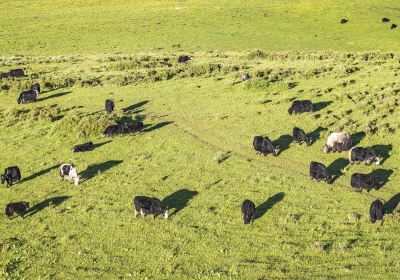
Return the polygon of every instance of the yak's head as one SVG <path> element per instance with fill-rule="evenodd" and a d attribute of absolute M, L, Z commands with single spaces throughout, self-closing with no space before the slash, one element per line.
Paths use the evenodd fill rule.
<path fill-rule="evenodd" d="M 3 174 L 1 174 L 1 184 L 4 184 L 6 180 L 6 176 Z"/>
<path fill-rule="evenodd" d="M 168 207 L 165 207 L 162 212 L 162 214 L 166 220 L 167 219 L 169 218 L 168 210 Z"/>
<path fill-rule="evenodd" d="M 29 202 L 23 202 L 24 207 L 25 207 L 27 210 L 30 206 Z"/>
<path fill-rule="evenodd" d="M 325 145 L 323 151 L 325 152 L 323 153 L 328 153 L 332 151 L 332 147 L 328 145 Z"/>

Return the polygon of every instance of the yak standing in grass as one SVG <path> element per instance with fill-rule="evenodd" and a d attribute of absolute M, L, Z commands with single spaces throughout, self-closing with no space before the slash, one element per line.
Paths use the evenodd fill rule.
<path fill-rule="evenodd" d="M 155 217 L 159 215 L 163 215 L 165 219 L 169 219 L 168 211 L 168 207 L 165 207 L 159 199 L 145 196 L 136 196 L 133 200 L 133 201 L 134 214 L 136 218 L 139 213 L 144 217 L 148 214 L 152 216 L 153 220 Z"/>
<path fill-rule="evenodd" d="M 293 101 L 291 106 L 288 110 L 288 113 L 291 114 L 298 114 L 306 112 L 312 112 L 314 111 L 314 107 L 312 102 L 309 100 L 296 100 L 294 101 Z"/>
<path fill-rule="evenodd" d="M 19 97 L 17 101 L 18 104 L 24 104 L 29 103 L 36 102 L 37 96 L 37 95 L 36 91 L 32 90 L 27 90 L 29 91 L 25 91 L 21 92 Z"/>
<path fill-rule="evenodd" d="M 333 132 L 335 133 L 331 133 L 323 150 L 325 153 L 334 152 L 340 152 L 349 150 L 351 148 L 352 142 L 351 136 L 349 133 L 345 132 Z"/>
<path fill-rule="evenodd" d="M 381 225 L 383 223 L 384 207 L 384 203 L 378 199 L 373 202 L 372 203 L 370 207 L 370 221 L 371 223 L 375 223 L 377 220 L 380 221 Z"/>
<path fill-rule="evenodd" d="M 333 183 L 333 177 L 329 174 L 325 165 L 321 163 L 315 162 L 311 162 L 310 165 L 310 179 L 314 179 L 318 181 L 323 180 L 327 183 L 329 184 Z"/>
<path fill-rule="evenodd" d="M 109 114 L 111 114 L 114 110 L 115 105 L 114 104 L 114 100 L 108 99 L 105 102 L 105 111 Z"/>
<path fill-rule="evenodd" d="M 294 126 L 292 135 L 294 142 L 301 144 L 304 142 L 309 146 L 311 145 L 311 139 L 308 137 L 307 136 L 304 130 L 300 128 Z"/>
<path fill-rule="evenodd" d="M 22 217 L 26 214 L 28 209 L 29 209 L 29 202 L 27 202 L 23 201 L 23 202 L 10 203 L 6 205 L 5 212 L 8 218 L 10 219 L 16 214 Z"/>
<path fill-rule="evenodd" d="M 125 130 L 123 125 L 121 124 L 117 124 L 115 125 L 111 125 L 107 127 L 103 133 L 103 136 L 107 137 L 111 137 L 124 134 Z"/>
<path fill-rule="evenodd" d="M 246 224 L 252 223 L 255 218 L 255 205 L 251 200 L 245 199 L 247 200 L 244 200 L 241 207 L 242 217 L 243 223 Z"/>
<path fill-rule="evenodd" d="M 355 163 L 356 162 L 364 162 L 368 165 L 375 163 L 378 165 L 380 164 L 380 157 L 376 155 L 375 150 L 371 147 L 364 147 L 366 148 L 360 147 L 354 147 L 350 149 L 348 156 L 348 158 L 351 164 Z"/>
<path fill-rule="evenodd" d="M 264 156 L 267 154 L 271 153 L 275 156 L 279 155 L 278 154 L 277 151 L 274 147 L 272 142 L 268 137 L 264 136 L 256 136 L 253 141 L 253 146 L 255 150 L 259 153 L 263 154 Z"/>
<path fill-rule="evenodd" d="M 74 149 L 73 147 L 72 152 L 80 152 L 91 151 L 93 149 L 94 145 L 90 140 L 89 142 L 83 143 L 85 144 L 81 144 L 74 146 Z"/>
<path fill-rule="evenodd" d="M 189 56 L 185 55 L 183 55 L 178 58 L 178 63 L 185 63 L 191 60 L 193 60 L 193 58 Z"/>
<path fill-rule="evenodd" d="M 143 130 L 144 126 L 143 122 L 137 121 L 132 122 L 131 124 L 127 125 L 127 127 L 128 133 L 132 134 L 133 133 L 139 132 Z"/>
<path fill-rule="evenodd" d="M 24 71 L 21 69 L 13 69 L 8 72 L 2 73 L 0 73 L 0 79 L 4 78 L 15 77 L 23 77 L 24 75 Z"/>
<path fill-rule="evenodd" d="M 80 180 L 79 176 L 78 175 L 76 167 L 72 164 L 62 164 L 60 167 L 59 171 L 60 181 L 65 180 L 72 182 L 74 182 L 75 185 L 78 185 Z"/>
<path fill-rule="evenodd" d="M 356 191 L 361 192 L 363 188 L 367 190 L 368 193 L 371 189 L 374 189 L 379 190 L 381 186 L 376 176 L 371 173 L 367 174 L 358 173 L 354 173 L 351 177 L 351 185 Z"/>
<path fill-rule="evenodd" d="M 1 175 L 1 182 L 3 185 L 6 181 L 7 185 L 7 187 L 9 187 L 14 183 L 18 181 L 21 181 L 21 174 L 20 170 L 18 166 L 13 166 L 5 169 L 4 174 Z"/>

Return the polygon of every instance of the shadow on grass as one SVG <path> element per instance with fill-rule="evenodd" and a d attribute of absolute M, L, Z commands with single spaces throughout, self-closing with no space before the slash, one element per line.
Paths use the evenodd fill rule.
<path fill-rule="evenodd" d="M 123 109 L 122 109 L 124 113 L 130 114 L 137 113 L 136 111 L 135 113 L 135 110 L 145 105 L 150 101 L 146 100 L 141 102 L 140 102 L 129 106 Z"/>
<path fill-rule="evenodd" d="M 107 144 L 113 141 L 109 140 L 101 143 L 98 143 L 93 145 L 93 149 L 95 149 Z"/>
<path fill-rule="evenodd" d="M 256 207 L 255 212 L 256 213 L 255 218 L 257 219 L 261 218 L 264 214 L 276 204 L 283 200 L 283 199 L 285 195 L 283 192 L 280 192 L 267 199 L 268 200 Z"/>
<path fill-rule="evenodd" d="M 334 102 L 330 101 L 324 101 L 322 102 L 318 102 L 313 104 L 313 112 L 317 112 L 327 107 L 332 103 Z"/>
<path fill-rule="evenodd" d="M 144 132 L 150 132 L 164 127 L 174 122 L 170 121 L 167 121 L 165 122 L 161 122 L 154 125 L 150 126 L 149 127 L 142 130 Z"/>
<path fill-rule="evenodd" d="M 56 168 L 61 165 L 59 164 L 55 164 L 57 165 L 54 165 L 48 168 L 42 170 L 31 175 L 27 177 L 23 178 L 22 182 L 26 182 L 27 181 L 32 180 L 47 173 Z"/>
<path fill-rule="evenodd" d="M 327 168 L 328 173 L 332 176 L 332 183 L 336 181 L 339 177 L 343 175 L 342 169 L 343 170 L 350 162 L 349 163 L 348 159 L 342 158 L 338 158 L 330 164 Z"/>
<path fill-rule="evenodd" d="M 377 170 L 372 171 L 372 174 L 376 176 L 379 182 L 380 186 L 379 188 L 383 187 L 389 180 L 390 177 L 393 172 L 393 170 L 379 169 L 375 169 Z"/>
<path fill-rule="evenodd" d="M 170 209 L 175 208 L 174 212 L 169 215 L 171 216 L 176 214 L 180 211 L 187 206 L 188 202 L 195 196 L 199 193 L 197 191 L 193 191 L 186 189 L 181 189 L 177 191 L 168 196 L 163 199 L 163 204 L 169 208 Z"/>
<path fill-rule="evenodd" d="M 273 142 L 274 147 L 279 150 L 279 154 L 280 154 L 289 148 L 290 145 L 293 141 L 293 139 L 291 135 L 286 134 L 279 137 L 279 138 L 274 141 Z"/>
<path fill-rule="evenodd" d="M 388 214 L 390 214 L 394 212 L 394 211 L 398 206 L 400 202 L 400 193 L 398 193 L 392 197 L 385 203 L 384 208 L 384 212 Z"/>
<path fill-rule="evenodd" d="M 393 148 L 392 144 L 388 144 L 390 145 L 373 145 L 372 147 L 376 153 L 377 155 L 381 157 L 381 161 L 380 164 L 383 164 L 389 157 L 389 153 L 392 149 Z"/>
<path fill-rule="evenodd" d="M 111 161 L 102 162 L 104 163 L 90 165 L 86 170 L 81 173 L 82 176 L 85 180 L 86 181 L 91 179 L 95 176 L 100 173 L 102 173 L 122 163 L 124 161 L 120 160 L 109 160 Z"/>
<path fill-rule="evenodd" d="M 307 135 L 311 140 L 311 145 L 315 143 L 316 141 L 320 139 L 321 132 L 326 131 L 327 129 L 320 126 L 313 131 L 307 134 Z"/>
<path fill-rule="evenodd" d="M 57 98 L 68 94 L 72 92 L 73 91 L 65 91 L 67 92 L 62 92 L 52 95 L 38 99 L 36 100 L 39 101 L 44 101 L 50 99 Z"/>
<path fill-rule="evenodd" d="M 45 200 L 37 204 L 36 204 L 31 208 L 29 210 L 26 216 L 27 217 L 31 216 L 41 211 L 47 207 L 52 207 L 57 206 L 64 202 L 66 200 L 70 198 L 70 196 L 61 196 L 59 197 L 55 197 L 48 199 Z"/>
<path fill-rule="evenodd" d="M 358 145 L 364 138 L 366 135 L 366 133 L 361 131 L 362 132 L 358 132 L 351 135 L 351 138 L 353 147 Z"/>

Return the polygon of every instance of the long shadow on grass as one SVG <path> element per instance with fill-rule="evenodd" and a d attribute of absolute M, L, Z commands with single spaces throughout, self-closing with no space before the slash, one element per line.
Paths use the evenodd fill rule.
<path fill-rule="evenodd" d="M 193 191 L 186 189 L 181 189 L 177 191 L 168 196 L 163 199 L 163 204 L 169 208 L 170 209 L 175 208 L 174 212 L 170 214 L 171 216 L 176 214 L 180 211 L 187 206 L 188 202 L 195 196 L 199 193 L 197 191 Z"/>
<path fill-rule="evenodd" d="M 122 163 L 124 161 L 120 160 L 109 160 L 111 161 L 102 162 L 104 163 L 90 165 L 86 170 L 81 173 L 82 176 L 85 180 L 86 181 L 91 179 L 99 173 L 105 172 L 106 171 Z"/>
<path fill-rule="evenodd" d="M 56 168 L 61 165 L 59 164 L 55 164 L 57 165 L 54 165 L 48 168 L 42 170 L 31 175 L 27 177 L 23 178 L 22 182 L 26 182 L 27 181 L 32 180 L 47 173 Z"/>
<path fill-rule="evenodd" d="M 321 132 L 327 130 L 327 129 L 320 126 L 313 131 L 307 134 L 307 135 L 311 140 L 311 145 L 315 143 L 316 141 L 320 139 Z"/>
<path fill-rule="evenodd" d="M 174 122 L 171 121 L 168 121 L 164 122 L 158 123 L 142 130 L 144 132 L 150 132 L 164 127 L 165 126 L 169 125 L 170 124 Z"/>
<path fill-rule="evenodd" d="M 276 204 L 283 200 L 283 199 L 285 195 L 283 192 L 280 192 L 267 199 L 268 200 L 256 207 L 255 214 L 256 212 L 256 219 L 257 219 L 261 218 L 264 214 Z"/>
<path fill-rule="evenodd" d="M 392 197 L 385 203 L 384 208 L 385 213 L 389 214 L 393 213 L 395 209 L 396 209 L 400 202 L 400 193 L 398 193 Z"/>
<path fill-rule="evenodd" d="M 293 137 L 287 134 L 281 136 L 273 142 L 274 147 L 278 149 L 280 154 L 289 148 L 290 145 L 293 141 Z"/>
<path fill-rule="evenodd" d="M 389 180 L 389 178 L 393 172 L 393 170 L 379 169 L 377 169 L 371 172 L 373 173 L 371 174 L 375 175 L 380 183 L 380 188 L 384 186 Z"/>
<path fill-rule="evenodd" d="M 366 135 L 366 133 L 362 131 L 360 132 L 358 132 L 351 135 L 352 144 L 353 146 L 357 146 L 362 140 Z"/>
<path fill-rule="evenodd" d="M 93 149 L 95 149 L 107 144 L 113 141 L 109 140 L 101 143 L 98 143 L 93 145 Z"/>
<path fill-rule="evenodd" d="M 29 210 L 26 216 L 31 216 L 41 211 L 47 207 L 54 207 L 59 205 L 66 200 L 70 198 L 70 196 L 61 196 L 59 197 L 55 197 L 48 199 L 45 200 L 37 204 L 36 204 L 31 208 Z"/>
<path fill-rule="evenodd" d="M 36 100 L 39 101 L 43 101 L 54 98 L 60 97 L 68 94 L 72 92 L 73 91 L 65 91 L 67 92 L 62 92 L 52 95 L 38 99 Z"/>
<path fill-rule="evenodd" d="M 380 156 L 381 158 L 380 164 L 383 164 L 389 157 L 389 153 L 392 149 L 393 148 L 392 144 L 388 144 L 390 145 L 374 145 L 371 147 L 375 150 L 376 154 Z"/>
<path fill-rule="evenodd" d="M 325 108 L 331 104 L 332 103 L 334 102 L 330 101 L 324 101 L 322 102 L 318 102 L 313 104 L 313 111 L 316 112 L 317 112 Z"/>
<path fill-rule="evenodd" d="M 146 100 L 141 102 L 140 102 L 129 106 L 123 109 L 123 112 L 129 114 L 138 113 L 136 112 L 135 111 L 135 110 L 145 105 L 150 101 Z"/>
<path fill-rule="evenodd" d="M 343 158 L 338 158 L 330 164 L 327 168 L 328 173 L 332 176 L 333 176 L 333 178 L 332 182 L 336 181 L 339 177 L 343 175 L 343 174 L 342 170 L 350 163 L 347 159 Z"/>

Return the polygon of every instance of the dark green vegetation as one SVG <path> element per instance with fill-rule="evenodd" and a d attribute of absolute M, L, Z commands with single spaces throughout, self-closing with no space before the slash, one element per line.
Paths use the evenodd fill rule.
<path fill-rule="evenodd" d="M 398 0 L 353 0 L 299 0 L 293 1 L 281 0 L 269 1 L 259 0 L 245 1 L 241 0 L 137 1 L 102 0 L 91 1 L 81 0 L 72 1 L 64 0 L 49 1 L 39 0 L 29 0 L 29 6 L 25 0 L 0 1 L 0 56 L 8 56 L 17 54 L 28 55 L 100 54 L 113 53 L 130 53 L 154 51 L 187 51 L 232 50 L 239 51 L 258 48 L 270 51 L 295 50 L 319 51 L 324 50 L 351 51 L 379 50 L 386 51 L 400 51 L 400 29 L 390 30 L 390 23 L 400 23 L 400 5 Z M 384 24 L 380 22 L 383 17 L 391 18 L 391 22 Z M 339 24 L 342 17 L 350 20 L 345 25 Z"/>
<path fill-rule="evenodd" d="M 331 52 L 309 53 L 302 52 L 268 53 L 254 51 L 250 53 L 195 53 L 193 62 L 179 66 L 174 55 L 137 55 L 22 57 L 0 59 L 1 69 L 26 68 L 26 78 L 2 80 L 0 141 L 1 167 L 19 164 L 25 181 L 10 188 L 0 188 L 0 206 L 12 201 L 30 200 L 33 209 L 25 219 L 18 218 L 8 221 L 4 214 L 0 216 L 0 274 L 5 279 L 32 278 L 57 279 L 180 279 L 184 278 L 299 279 L 397 279 L 400 272 L 400 213 L 397 204 L 399 200 L 399 136 L 399 55 L 390 53 L 339 53 Z M 382 166 L 348 165 L 347 153 L 323 155 L 322 148 L 329 131 L 346 130 L 354 134 L 360 146 L 374 145 L 385 160 Z M 131 198 L 139 194 L 160 197 L 171 209 L 171 220 L 133 218 Z M 140 135 L 104 139 L 99 135 L 106 125 L 115 121 L 129 122 L 134 119 L 142 120 L 147 126 Z M 372 172 L 388 183 L 379 191 L 355 193 L 349 183 L 352 172 Z M 325 163 L 338 178 L 333 185 L 309 181 L 308 168 L 311 159 Z M 278 158 L 257 156 L 252 147 L 253 136 L 266 133 L 278 146 L 281 152 Z M 16 106 L 17 93 L 37 81 L 46 86 L 37 104 Z M 79 186 L 57 180 L 57 167 L 63 162 L 74 162 L 83 179 Z M 368 223 L 369 206 L 378 196 L 387 201 L 384 226 Z M 286 111 L 295 98 L 312 100 L 317 103 L 317 112 L 290 117 Z M 242 226 L 239 206 L 246 197 L 256 202 L 258 219 L 251 226 Z M 311 147 L 290 144 L 291 129 L 296 125 L 311 133 L 315 142 Z M 91 139 L 97 146 L 91 153 L 73 154 L 70 150 L 73 146 Z M 114 98 L 118 111 L 109 118 L 103 112 L 105 98 Z M 240 77 L 245 71 L 251 74 L 252 80 L 241 82 Z"/>

